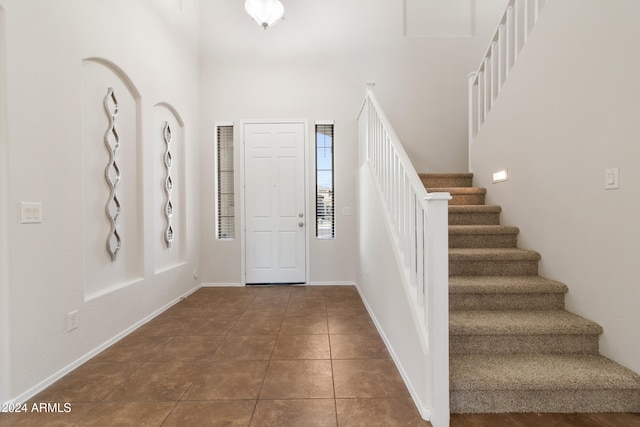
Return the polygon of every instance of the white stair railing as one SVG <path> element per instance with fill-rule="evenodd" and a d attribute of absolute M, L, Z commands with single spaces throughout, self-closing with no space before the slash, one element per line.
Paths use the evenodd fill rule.
<path fill-rule="evenodd" d="M 547 0 L 510 0 L 494 34 L 487 50 L 480 65 L 476 71 L 469 74 L 468 79 L 468 87 L 469 105 L 468 109 L 469 151 L 473 140 L 484 122 L 516 61 L 519 53 L 527 40 L 529 33 L 537 21 L 540 13 Z"/>
<path fill-rule="evenodd" d="M 415 317 L 422 320 L 417 330 L 421 330 L 427 346 L 428 360 L 432 377 L 427 379 L 427 386 L 430 390 L 432 422 L 434 426 L 442 424 L 434 422 L 435 419 L 449 420 L 449 368 L 448 315 L 448 201 L 452 199 L 449 193 L 428 193 L 408 157 L 400 141 L 372 92 L 373 84 L 368 84 L 364 103 L 358 118 L 361 144 L 360 152 L 376 180 L 395 236 L 396 250 L 405 264 L 399 268 L 404 272 L 405 284 L 414 299 L 412 306 L 420 311 Z"/>

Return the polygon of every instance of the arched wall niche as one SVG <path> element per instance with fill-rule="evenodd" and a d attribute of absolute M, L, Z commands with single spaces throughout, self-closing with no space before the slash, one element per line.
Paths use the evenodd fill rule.
<path fill-rule="evenodd" d="M 186 177 L 185 162 L 185 126 L 181 116 L 177 110 L 171 103 L 161 102 L 154 105 L 151 137 L 153 148 L 153 231 L 154 265 L 155 273 L 158 274 L 185 263 L 185 256 L 187 240 L 186 225 L 186 196 L 185 181 Z M 171 159 L 170 167 L 166 166 L 167 145 L 165 141 L 164 130 L 167 123 L 171 130 L 171 139 L 168 147 Z M 170 225 L 173 237 L 172 243 L 168 245 L 165 236 Z M 166 184 L 168 176 L 172 180 L 172 190 L 167 193 Z M 167 215 L 167 201 L 171 201 L 172 215 Z"/>
<path fill-rule="evenodd" d="M 84 274 L 85 300 L 91 300 L 138 282 L 144 277 L 143 192 L 142 141 L 140 102 L 140 94 L 133 82 L 123 70 L 111 61 L 103 58 L 88 58 L 82 61 L 82 131 L 83 165 Z M 122 241 L 114 259 L 107 249 L 107 240 L 114 239 L 106 206 L 110 198 L 110 185 L 106 177 L 108 173 L 114 183 L 116 174 L 114 166 L 110 164 L 109 148 L 105 142 L 105 136 L 110 126 L 109 115 L 103 103 L 110 87 L 113 91 L 118 106 L 113 125 L 119 137 L 119 146 L 114 155 L 115 163 L 120 172 L 120 179 L 114 190 L 120 205 L 120 212 L 115 222 L 117 233 Z M 109 100 L 110 108 L 113 112 L 113 100 Z"/>

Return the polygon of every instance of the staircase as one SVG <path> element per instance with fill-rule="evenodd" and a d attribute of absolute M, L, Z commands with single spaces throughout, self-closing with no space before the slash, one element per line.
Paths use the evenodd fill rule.
<path fill-rule="evenodd" d="M 519 249 L 517 245 L 518 228 L 500 225 L 500 207 L 485 205 L 485 189 L 472 187 L 472 174 L 419 174 L 429 192 L 449 192 L 453 198 L 449 204 L 450 408 L 452 413 L 547 412 L 640 412 L 640 376 L 599 354 L 599 339 L 602 329 L 598 324 L 564 310 L 564 296 L 568 289 L 565 285 L 536 275 L 540 254 L 534 251 Z"/>

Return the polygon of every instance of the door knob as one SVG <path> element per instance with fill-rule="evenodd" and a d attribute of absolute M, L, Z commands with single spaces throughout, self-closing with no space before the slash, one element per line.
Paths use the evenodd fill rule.
<path fill-rule="evenodd" d="M 298 225 L 298 226 L 302 228 L 304 225 L 304 223 L 303 222 L 299 222 Z"/>

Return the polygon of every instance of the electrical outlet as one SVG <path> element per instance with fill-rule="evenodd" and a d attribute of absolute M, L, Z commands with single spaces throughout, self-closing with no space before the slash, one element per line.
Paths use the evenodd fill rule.
<path fill-rule="evenodd" d="M 78 326 L 78 310 L 74 310 L 76 311 L 69 312 L 67 318 L 67 329 L 69 332 L 77 328 Z"/>

